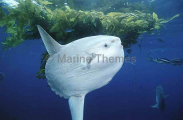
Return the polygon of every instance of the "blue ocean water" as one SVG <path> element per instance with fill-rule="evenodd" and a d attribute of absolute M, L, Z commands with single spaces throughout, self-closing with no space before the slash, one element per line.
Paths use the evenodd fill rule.
<path fill-rule="evenodd" d="M 155 12 L 159 15 L 169 18 L 176 14 L 181 14 L 179 17 L 166 24 L 166 28 L 162 28 L 160 36 L 155 31 L 154 35 L 143 34 L 142 39 L 142 48 L 140 56 L 139 54 L 140 50 L 137 44 L 132 47 L 132 52 L 129 56 L 135 56 L 137 61 L 135 64 L 136 72 L 136 92 L 134 92 L 134 81 L 135 77 L 134 66 L 129 63 L 124 63 L 121 69 L 107 86 L 87 94 L 85 101 L 84 119 L 87 120 L 183 120 L 183 66 L 176 66 L 160 64 L 148 61 L 146 57 L 158 58 L 158 57 L 170 59 L 177 58 L 175 57 L 183 58 L 183 7 L 183 0 L 160 0 L 155 2 L 157 6 Z M 58 96 L 47 86 L 46 80 L 40 80 L 35 76 L 38 69 L 39 71 L 41 55 L 45 50 L 45 48 L 41 40 L 27 41 L 17 47 L 4 52 L 0 51 L 0 56 L 4 57 L 0 60 L 1 72 L 5 73 L 5 78 L 0 84 L 0 120 L 71 120 L 70 112 L 67 100 Z M 156 87 L 161 84 L 165 93 L 170 96 L 165 99 L 166 109 L 164 112 L 151 108 L 152 105 L 156 104 Z M 0 28 L 0 42 L 4 41 L 7 34 L 2 31 L 6 28 Z M 163 39 L 166 43 L 161 43 L 156 40 L 159 38 Z M 147 54 L 151 51 L 150 55 Z"/>

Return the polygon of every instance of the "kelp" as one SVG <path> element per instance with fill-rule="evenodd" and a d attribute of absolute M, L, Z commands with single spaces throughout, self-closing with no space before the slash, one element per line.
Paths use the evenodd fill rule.
<path fill-rule="evenodd" d="M 6 31 L 5 32 L 9 35 L 6 39 L 6 41 L 2 42 L 3 47 L 3 51 L 4 50 L 20 45 L 23 41 L 27 39 L 31 39 L 40 38 L 39 34 L 36 27 L 36 24 L 44 25 L 46 28 L 46 26 L 48 23 L 44 21 L 47 19 L 47 14 L 41 10 L 43 10 L 43 8 L 39 7 L 35 4 L 32 3 L 31 0 L 18 0 L 19 4 L 17 8 L 12 8 L 5 6 L 4 7 L 8 12 L 8 14 L 4 12 L 5 15 L 4 15 L 3 19 L 0 19 L 1 26 L 5 26 L 6 27 Z"/>
<path fill-rule="evenodd" d="M 0 20 L 3 20 L 5 16 L 5 13 L 1 7 L 0 9 Z M 0 27 L 2 27 L 5 23 L 5 21 L 0 21 Z"/>
<path fill-rule="evenodd" d="M 30 0 L 18 0 L 19 3 L 17 8 L 12 8 L 5 6 L 2 8 L 0 8 L 0 27 L 5 26 L 6 30 L 5 32 L 9 35 L 4 42 L 1 43 L 5 50 L 14 47 L 18 46 L 20 44 L 25 40 L 30 40 L 39 39 L 40 37 L 39 33 L 36 26 L 39 25 L 43 27 L 55 40 L 63 43 L 61 44 L 66 44 L 80 38 L 88 36 L 104 34 L 116 36 L 120 37 L 122 41 L 124 48 L 128 48 L 133 44 L 137 44 L 137 38 L 144 33 L 147 32 L 150 34 L 155 30 L 160 31 L 161 27 L 166 23 L 170 21 L 179 16 L 178 14 L 173 17 L 168 19 L 159 19 L 157 14 L 153 12 L 154 13 L 150 13 L 143 12 L 148 8 L 142 6 L 136 10 L 137 6 L 136 3 L 125 9 L 130 9 L 123 12 L 110 12 L 106 14 L 103 12 L 93 11 L 95 10 L 89 11 L 85 11 L 72 9 L 66 5 L 62 7 L 52 7 L 56 5 L 53 0 L 48 1 L 42 0 L 36 0 L 33 2 Z M 42 57 L 40 70 L 36 76 L 41 79 L 45 79 L 44 71 L 47 57 L 49 53 L 45 52 Z M 71 29 L 73 32 L 66 32 L 65 29 Z M 5 12 L 6 9 L 9 12 Z"/>
<path fill-rule="evenodd" d="M 153 12 L 153 18 L 155 22 L 154 26 L 155 27 L 151 29 L 153 30 L 157 29 L 159 34 L 160 34 L 161 26 L 167 27 L 163 24 L 167 23 L 175 18 L 180 16 L 180 14 L 178 14 L 172 17 L 173 18 L 165 19 L 159 19 L 157 14 Z"/>
<path fill-rule="evenodd" d="M 42 54 L 41 61 L 40 71 L 36 73 L 36 77 L 40 79 L 45 79 L 46 78 L 45 75 L 45 68 L 46 62 L 49 58 L 49 56 L 48 52 L 46 52 Z"/>

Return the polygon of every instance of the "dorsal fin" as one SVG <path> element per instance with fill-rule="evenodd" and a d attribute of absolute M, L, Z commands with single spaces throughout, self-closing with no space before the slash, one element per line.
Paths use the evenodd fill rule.
<path fill-rule="evenodd" d="M 62 45 L 61 45 L 52 38 L 41 26 L 37 25 L 40 35 L 47 50 L 50 56 L 51 55 L 52 55 L 56 53 L 61 49 Z"/>

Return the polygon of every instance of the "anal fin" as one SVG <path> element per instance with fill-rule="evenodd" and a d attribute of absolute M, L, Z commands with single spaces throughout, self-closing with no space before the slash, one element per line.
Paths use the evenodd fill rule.
<path fill-rule="evenodd" d="M 84 105 L 84 103 L 85 95 L 78 95 L 76 96 L 71 96 L 69 99 L 69 105 L 71 113 L 72 119 L 73 120 L 83 120 Z"/>

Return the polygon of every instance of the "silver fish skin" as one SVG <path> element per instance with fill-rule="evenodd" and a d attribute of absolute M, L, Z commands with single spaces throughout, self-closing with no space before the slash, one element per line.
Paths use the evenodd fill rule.
<path fill-rule="evenodd" d="M 155 108 L 156 108 L 160 110 L 160 111 L 164 111 L 165 109 L 165 98 L 169 96 L 168 95 L 164 95 L 164 91 L 161 85 L 159 85 L 156 90 L 156 103 L 158 103 L 153 106 L 150 107 Z"/>

